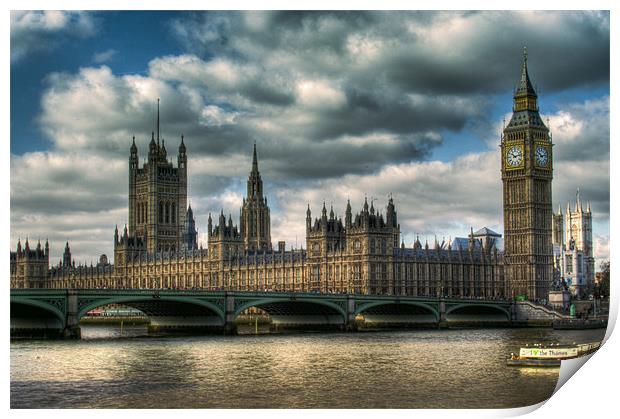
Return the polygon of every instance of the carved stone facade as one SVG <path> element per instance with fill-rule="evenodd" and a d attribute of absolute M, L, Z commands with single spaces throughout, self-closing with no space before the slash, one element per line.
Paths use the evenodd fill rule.
<path fill-rule="evenodd" d="M 245 246 L 248 250 L 255 251 L 268 251 L 272 249 L 270 226 L 270 211 L 267 203 L 267 199 L 263 194 L 263 184 L 258 167 L 256 144 L 254 144 L 252 169 L 247 182 L 247 193 L 244 199 L 240 214 L 241 233 L 244 239 Z"/>
<path fill-rule="evenodd" d="M 208 290 L 275 291 L 376 294 L 426 296 L 501 297 L 507 295 L 503 272 L 502 256 L 493 239 L 472 234 L 468 239 L 460 239 L 455 245 L 435 242 L 433 248 L 416 240 L 412 248 L 406 248 L 400 237 L 400 228 L 394 201 L 391 196 L 385 208 L 385 216 L 365 201 L 360 212 L 354 215 L 348 201 L 344 220 L 335 216 L 333 209 L 328 214 L 324 204 L 320 217 L 312 221 L 310 207 L 306 218 L 306 250 L 286 250 L 283 241 L 274 251 L 269 238 L 270 225 L 261 230 L 267 235 L 256 234 L 249 243 L 240 229 L 222 211 L 215 224 L 210 214 L 208 221 L 208 249 L 190 249 L 184 246 L 179 250 L 149 251 L 144 238 L 135 234 L 131 236 L 126 226 L 121 234 L 115 229 L 115 264 L 100 263 L 96 266 L 59 265 L 49 270 L 45 283 L 50 288 L 196 288 Z M 262 182 L 257 175 L 257 161 L 254 157 L 249 183 L 258 178 L 257 188 L 248 187 L 250 195 L 243 201 L 247 208 L 254 192 L 261 203 L 254 214 L 263 214 L 268 223 L 269 208 L 262 194 Z"/>
<path fill-rule="evenodd" d="M 549 287 L 553 281 L 552 214 L 552 185 L 553 168 L 551 135 L 540 117 L 536 94 L 529 77 L 527 65 L 527 55 L 524 51 L 521 78 L 514 96 L 513 114 L 509 124 L 505 127 L 501 142 L 505 246 L 504 251 L 505 274 L 511 290 L 515 295 L 524 295 L 531 299 L 547 299 Z"/>
<path fill-rule="evenodd" d="M 10 252 L 10 284 L 11 288 L 44 288 L 49 286 L 49 245 L 47 239 L 43 250 L 39 241 L 35 249 L 31 249 L 27 238 L 23 249 L 20 240 L 18 240 L 17 248 L 15 252 Z"/>
<path fill-rule="evenodd" d="M 153 132 L 149 145 L 148 160 L 140 169 L 138 151 L 134 138 L 130 149 L 129 166 L 129 236 L 142 238 L 149 252 L 168 250 L 173 251 L 181 249 L 184 242 L 184 234 L 183 230 L 187 207 L 187 159 L 185 146 L 182 135 L 177 158 L 177 168 L 168 159 L 163 137 L 160 144 L 159 113 L 159 102 L 158 102 L 157 125 L 157 138 Z"/>

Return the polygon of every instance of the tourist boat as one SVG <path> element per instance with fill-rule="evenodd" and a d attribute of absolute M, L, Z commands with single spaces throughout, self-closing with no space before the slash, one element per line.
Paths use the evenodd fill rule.
<path fill-rule="evenodd" d="M 544 346 L 540 345 L 528 346 L 520 348 L 519 355 L 512 353 L 510 358 L 507 359 L 507 366 L 535 367 L 559 367 L 561 364 L 561 360 L 575 358 L 589 354 L 597 350 L 600 346 L 600 342 L 568 345 L 554 345 Z"/>

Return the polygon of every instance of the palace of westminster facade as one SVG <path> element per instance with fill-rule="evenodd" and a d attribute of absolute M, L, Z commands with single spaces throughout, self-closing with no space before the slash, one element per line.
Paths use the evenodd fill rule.
<path fill-rule="evenodd" d="M 502 298 L 526 295 L 530 298 L 546 298 L 554 277 L 554 250 L 552 242 L 552 209 L 551 205 L 552 153 L 551 135 L 538 114 L 537 97 L 528 75 L 525 53 L 520 81 L 514 96 L 513 115 L 502 136 L 501 147 L 505 235 L 502 248 L 500 235 L 485 228 L 449 243 L 423 244 L 417 239 L 411 248 L 402 243 L 396 208 L 391 196 L 383 214 L 365 201 L 360 211 L 354 214 L 348 201 L 344 219 L 337 217 L 323 205 L 319 217 L 313 219 L 309 205 L 306 214 L 306 249 L 286 250 L 284 241 L 272 247 L 270 213 L 258 165 L 256 145 L 238 226 L 221 212 L 216 219 L 208 218 L 208 249 L 199 248 L 192 208 L 187 206 L 187 156 L 183 136 L 178 150 L 176 167 L 168 158 L 163 138 L 160 145 L 158 110 L 156 137 L 154 132 L 149 145 L 148 160 L 140 167 L 135 137 L 130 149 L 129 164 L 129 221 L 122 231 L 114 231 L 114 265 L 103 254 L 96 266 L 75 265 L 67 242 L 62 262 L 49 268 L 49 244 L 31 249 L 27 240 L 23 249 L 20 241 L 15 252 L 11 252 L 11 288 L 164 288 L 345 293 Z"/>

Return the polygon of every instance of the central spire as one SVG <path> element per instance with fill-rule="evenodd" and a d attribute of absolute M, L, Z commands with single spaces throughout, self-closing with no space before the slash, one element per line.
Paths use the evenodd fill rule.
<path fill-rule="evenodd" d="M 257 155 L 256 142 L 254 142 L 253 151 L 252 173 L 257 173 L 258 171 Z"/>
<path fill-rule="evenodd" d="M 247 199 L 263 199 L 262 190 L 262 180 L 258 168 L 257 152 L 256 143 L 254 143 L 253 150 L 253 156 L 252 167 L 247 183 Z"/>
<path fill-rule="evenodd" d="M 253 146 L 252 168 L 247 181 L 247 193 L 241 209 L 241 233 L 244 238 L 246 249 L 256 251 L 271 250 L 272 246 L 271 242 L 270 227 L 270 211 L 267 202 L 267 198 L 263 196 L 263 183 L 258 168 L 257 148 L 255 142 Z"/>
<path fill-rule="evenodd" d="M 159 148 L 160 132 L 160 111 L 159 106 L 160 98 L 158 98 L 157 101 L 157 144 Z"/>

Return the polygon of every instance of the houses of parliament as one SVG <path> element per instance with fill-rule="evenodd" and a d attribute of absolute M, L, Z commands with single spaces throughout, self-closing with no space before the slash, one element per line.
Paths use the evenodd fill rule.
<path fill-rule="evenodd" d="M 551 135 L 539 115 L 536 93 L 528 75 L 527 57 L 524 53 L 519 83 L 514 95 L 513 115 L 501 138 L 504 226 L 505 238 L 485 228 L 448 242 L 421 243 L 418 239 L 408 248 L 402 240 L 396 204 L 391 196 L 380 210 L 367 202 L 347 203 L 344 219 L 335 216 L 333 209 L 322 205 L 315 217 L 309 205 L 305 215 L 306 238 L 305 249 L 287 249 L 285 242 L 272 243 L 270 210 L 259 167 L 259 161 L 255 144 L 238 225 L 222 212 L 208 219 L 208 248 L 198 247 L 196 225 L 191 207 L 187 205 L 187 150 L 182 136 L 176 156 L 176 166 L 168 154 L 159 130 L 159 105 L 157 116 L 157 131 L 152 134 L 148 149 L 148 160 L 140 167 L 135 136 L 129 150 L 128 173 L 128 222 L 122 230 L 114 229 L 114 264 L 103 254 L 96 266 L 75 265 L 67 242 L 61 263 L 49 267 L 49 244 L 18 243 L 16 251 L 11 253 L 11 288 L 194 288 L 207 290 L 274 291 L 509 298 L 519 295 L 541 299 L 546 298 L 554 276 L 554 253 L 552 243 L 552 150 Z"/>

